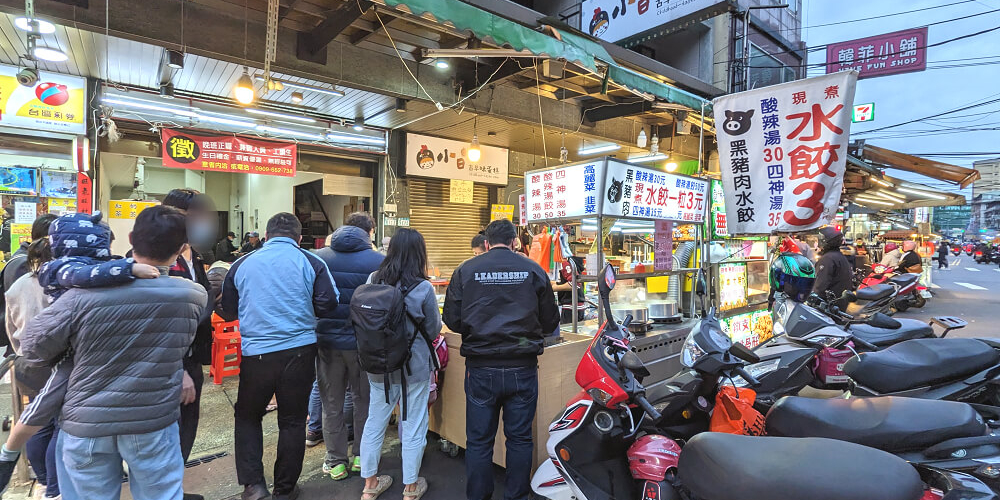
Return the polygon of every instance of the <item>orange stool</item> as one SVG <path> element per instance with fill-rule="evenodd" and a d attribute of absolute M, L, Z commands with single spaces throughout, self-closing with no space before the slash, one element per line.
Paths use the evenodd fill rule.
<path fill-rule="evenodd" d="M 241 338 L 239 330 L 239 321 L 218 323 L 214 325 L 213 336 L 212 357 L 210 371 L 214 384 L 221 384 L 224 377 L 239 375 L 241 358 Z M 227 356 L 235 355 L 235 359 L 226 360 Z"/>

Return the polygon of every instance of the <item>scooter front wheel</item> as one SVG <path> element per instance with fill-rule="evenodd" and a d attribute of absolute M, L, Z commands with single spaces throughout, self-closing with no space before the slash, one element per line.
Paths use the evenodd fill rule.
<path fill-rule="evenodd" d="M 909 304 L 907 302 L 903 301 L 898 301 L 893 304 L 893 308 L 898 312 L 904 312 L 909 308 Z"/>
<path fill-rule="evenodd" d="M 914 301 L 914 305 L 915 307 L 920 308 L 924 307 L 926 303 L 926 299 L 922 296 L 918 294 L 917 294 L 915 299 Z"/>

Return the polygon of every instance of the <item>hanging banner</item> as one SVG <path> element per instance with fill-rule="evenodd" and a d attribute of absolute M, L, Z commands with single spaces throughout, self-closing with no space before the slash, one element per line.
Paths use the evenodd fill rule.
<path fill-rule="evenodd" d="M 726 221 L 729 234 L 768 234 L 776 231 L 795 232 L 816 228 L 829 223 L 837 212 L 843 185 L 857 71 L 844 72 L 802 80 L 721 97 L 713 102 L 718 131 L 720 165 L 726 200 Z"/>
<path fill-rule="evenodd" d="M 859 73 L 858 79 L 926 70 L 926 52 L 928 33 L 927 26 L 919 28 L 906 30 L 843 42 L 834 43 L 827 45 L 826 70 L 827 74 L 848 70 L 853 70 Z"/>
<path fill-rule="evenodd" d="M 496 204 L 491 204 L 491 221 L 504 219 L 513 221 L 514 215 L 514 205 Z"/>
<path fill-rule="evenodd" d="M 209 171 L 269 175 L 289 177 L 296 175 L 297 153 L 297 145 L 293 143 L 257 140 L 234 136 L 208 135 L 185 133 L 166 128 L 161 130 L 162 159 L 163 165 L 168 167 Z"/>
<path fill-rule="evenodd" d="M 93 200 L 92 179 L 85 173 L 81 172 L 77 174 L 77 207 L 76 211 L 79 213 L 93 213 Z"/>
<path fill-rule="evenodd" d="M 526 195 L 522 193 L 519 197 L 519 211 L 520 225 L 523 226 L 527 224 L 527 208 Z"/>
<path fill-rule="evenodd" d="M 722 182 L 713 178 L 711 182 L 712 192 L 710 214 L 713 238 L 720 239 L 728 237 L 729 235 L 726 222 L 726 211 L 724 191 Z"/>
<path fill-rule="evenodd" d="M 603 215 L 636 219 L 648 219 L 671 220 L 679 222 L 700 223 L 704 221 L 709 184 L 706 180 L 672 174 L 623 162 L 608 159 L 603 208 Z"/>
<path fill-rule="evenodd" d="M 453 179 L 450 182 L 450 203 L 465 204 L 474 204 L 474 182 L 469 181 Z"/>
<path fill-rule="evenodd" d="M 41 130 L 72 134 L 86 134 L 86 95 L 86 79 L 81 77 L 62 75 L 46 71 L 42 72 L 34 85 L 28 86 L 21 85 L 16 79 L 20 68 L 13 66 L 0 65 L 0 125 L 27 129 L 35 131 Z"/>
<path fill-rule="evenodd" d="M 406 137 L 405 167 L 407 175 L 447 179 L 456 179 L 495 185 L 508 185 L 508 149 L 489 146 L 480 146 L 480 157 L 476 162 L 471 159 L 468 150 L 470 143 L 409 133 Z"/>
<path fill-rule="evenodd" d="M 654 232 L 654 269 L 657 271 L 670 271 L 673 267 L 673 246 L 672 242 L 673 236 L 673 222 L 659 220 L 654 223 L 655 227 Z"/>

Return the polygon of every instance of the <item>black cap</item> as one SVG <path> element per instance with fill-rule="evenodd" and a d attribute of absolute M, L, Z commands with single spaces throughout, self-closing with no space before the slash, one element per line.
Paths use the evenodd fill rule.
<path fill-rule="evenodd" d="M 237 235 L 233 232 L 231 231 L 227 233 L 228 238 L 229 237 L 231 237 L 235 238 L 236 236 Z"/>

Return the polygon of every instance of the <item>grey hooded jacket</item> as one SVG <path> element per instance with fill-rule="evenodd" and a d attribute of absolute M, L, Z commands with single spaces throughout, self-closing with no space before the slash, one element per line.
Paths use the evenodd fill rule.
<path fill-rule="evenodd" d="M 178 420 L 182 377 L 182 361 L 195 336 L 200 316 L 209 301 L 204 288 L 189 280 L 167 276 L 167 268 L 161 268 L 161 278 L 134 281 L 118 287 L 95 289 L 72 289 L 28 323 L 21 335 L 21 350 L 27 364 L 34 366 L 53 366 L 72 348 L 74 362 L 60 416 L 61 429 L 78 438 L 150 433 L 165 428 Z"/>

